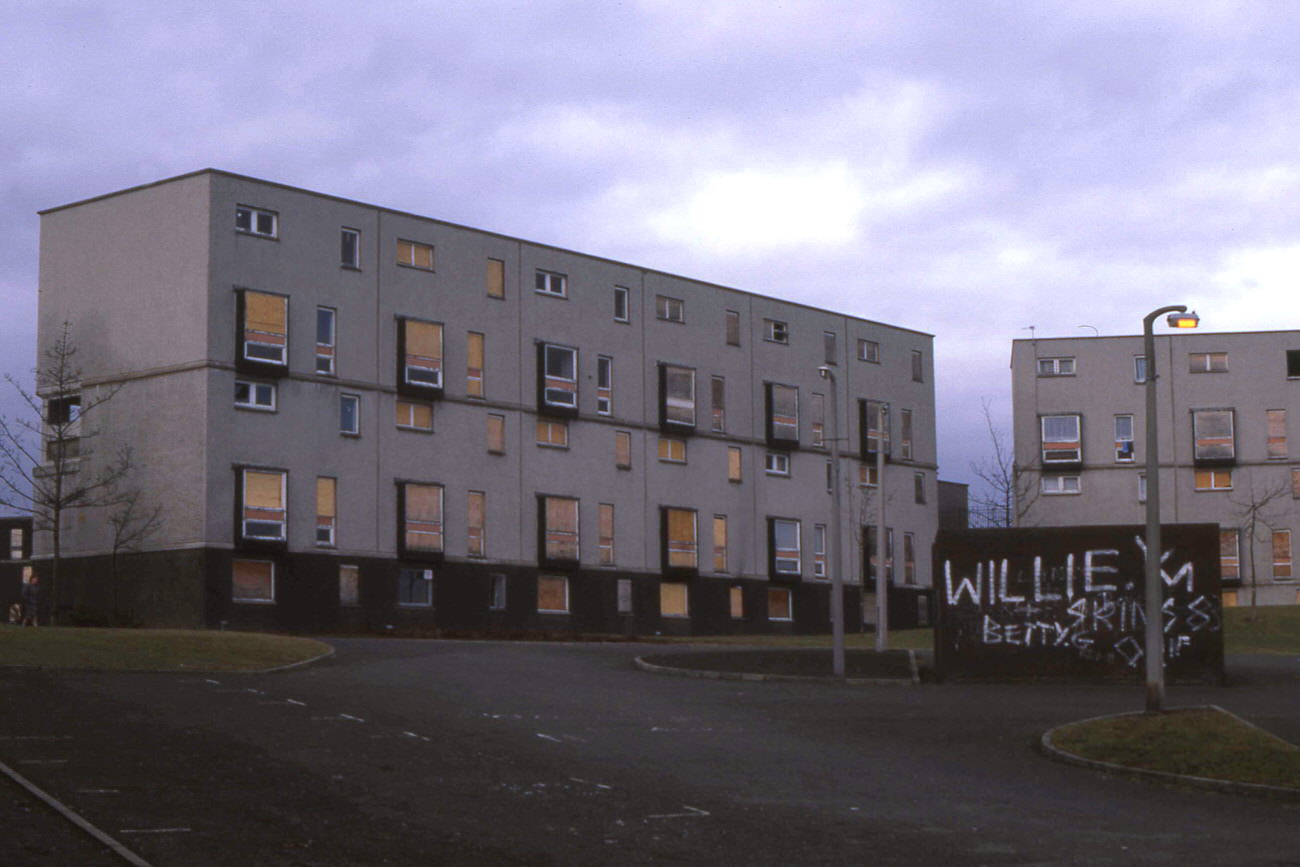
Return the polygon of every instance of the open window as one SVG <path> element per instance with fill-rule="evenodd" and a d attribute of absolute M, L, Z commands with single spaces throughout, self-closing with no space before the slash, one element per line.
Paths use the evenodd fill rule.
<path fill-rule="evenodd" d="M 698 537 L 697 514 L 695 510 L 675 507 L 661 507 L 661 568 L 664 573 L 685 574 L 696 574 L 698 567 Z"/>
<path fill-rule="evenodd" d="M 560 567 L 576 567 L 580 559 L 579 513 L 579 500 L 575 498 L 552 496 L 539 496 L 539 561 L 543 566 Z"/>
<path fill-rule="evenodd" d="M 408 396 L 441 397 L 443 389 L 443 324 L 414 319 L 398 317 L 398 392 Z"/>
<path fill-rule="evenodd" d="M 578 352 L 576 348 L 547 343 L 538 343 L 538 412 L 553 416 L 572 417 L 578 415 Z"/>
<path fill-rule="evenodd" d="M 444 492 L 442 485 L 422 483 L 405 482 L 398 485 L 399 526 L 399 551 L 402 558 L 440 560 L 444 550 L 443 510 L 444 502 Z"/>
<path fill-rule="evenodd" d="M 774 580 L 798 580 L 801 574 L 801 555 L 800 522 L 796 519 L 768 517 L 769 577 Z"/>
<path fill-rule="evenodd" d="M 287 370 L 288 316 L 288 300 L 286 296 L 250 290 L 240 290 L 237 294 L 237 310 L 239 325 L 237 367 L 269 375 L 283 374 Z"/>
<path fill-rule="evenodd" d="M 786 449 L 797 448 L 799 443 L 799 397 L 797 387 L 770 382 L 765 384 L 766 416 L 766 439 L 769 446 Z"/>
<path fill-rule="evenodd" d="M 1045 415 L 1040 418 L 1041 432 L 1041 459 L 1044 467 L 1076 467 L 1082 464 L 1081 423 L 1081 416 L 1077 414 L 1061 414 L 1059 415 Z"/>
<path fill-rule="evenodd" d="M 660 411 L 660 425 L 662 430 L 680 435 L 693 433 L 696 421 L 695 386 L 695 369 L 660 362 L 658 369 L 659 373 Z"/>

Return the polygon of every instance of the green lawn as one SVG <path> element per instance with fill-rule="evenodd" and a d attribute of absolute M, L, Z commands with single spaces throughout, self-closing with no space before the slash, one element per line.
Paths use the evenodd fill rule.
<path fill-rule="evenodd" d="M 1244 723 L 1232 715 L 1213 709 L 1190 709 L 1155 715 L 1139 714 L 1112 717 L 1065 726 L 1054 734 L 1053 743 L 1058 748 L 1085 758 L 1136 768 L 1238 782 L 1300 788 L 1300 750 Z"/>
<path fill-rule="evenodd" d="M 832 645 L 830 635 L 727 635 L 723 636 L 683 636 L 665 637 L 661 640 L 671 643 L 702 644 L 715 644 L 771 648 L 828 648 Z M 933 631 L 929 629 L 892 630 L 887 636 L 889 649 L 931 649 L 933 645 Z M 846 647 L 850 649 L 874 650 L 875 635 L 870 633 L 848 633 L 846 637 Z"/>
<path fill-rule="evenodd" d="M 109 629 L 48 627 L 29 628 L 0 627 L 0 665 L 127 671 L 197 671 L 202 672 L 255 671 L 296 663 L 321 655 L 329 650 L 329 645 L 306 638 L 257 633 L 179 630 Z"/>
<path fill-rule="evenodd" d="M 1262 606 L 1257 608 L 1239 607 L 1224 609 L 1225 651 L 1230 653 L 1300 653 L 1300 606 Z"/>

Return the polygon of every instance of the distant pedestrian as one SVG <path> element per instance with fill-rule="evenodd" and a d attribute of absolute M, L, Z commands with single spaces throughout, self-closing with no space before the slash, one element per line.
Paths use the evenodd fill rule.
<path fill-rule="evenodd" d="M 23 609 L 22 626 L 38 626 L 39 584 L 39 578 L 33 575 L 27 583 L 22 586 L 21 595 Z"/>

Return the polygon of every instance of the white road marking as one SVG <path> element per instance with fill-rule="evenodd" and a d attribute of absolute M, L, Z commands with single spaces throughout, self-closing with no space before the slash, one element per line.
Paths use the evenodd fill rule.
<path fill-rule="evenodd" d="M 69 760 L 65 759 L 31 759 L 27 760 L 19 760 L 16 764 L 25 765 L 52 765 L 67 764 Z"/>
<path fill-rule="evenodd" d="M 544 733 L 536 733 L 537 737 L 550 741 L 558 743 L 563 742 L 558 738 Z"/>
<path fill-rule="evenodd" d="M 265 695 L 264 691 L 252 688 L 245 688 L 244 692 L 260 695 Z"/>
<path fill-rule="evenodd" d="M 0 740 L 71 740 L 73 736 L 39 735 L 16 735 L 12 736 L 0 736 Z"/>
<path fill-rule="evenodd" d="M 306 703 L 292 699 L 285 699 L 286 702 L 297 706 L 301 706 L 305 707 Z"/>
<path fill-rule="evenodd" d="M 116 789 L 100 789 L 91 788 L 87 789 L 81 789 L 75 790 L 80 794 L 120 794 L 120 790 Z"/>
<path fill-rule="evenodd" d="M 361 718 L 344 713 L 340 713 L 339 716 L 341 718 L 359 722 L 365 722 L 365 720 Z"/>
<path fill-rule="evenodd" d="M 187 833 L 193 830 L 188 827 L 176 827 L 172 828 L 129 829 L 119 829 L 118 833 L 125 834 L 152 834 L 175 833 Z"/>
<path fill-rule="evenodd" d="M 207 683 L 216 685 L 220 685 L 220 681 L 213 679 L 207 678 L 209 679 L 204 679 Z"/>
<path fill-rule="evenodd" d="M 683 809 L 690 812 L 667 814 L 659 814 L 647 816 L 646 819 L 662 819 L 685 818 L 693 818 L 706 817 L 712 815 L 707 811 L 687 805 L 683 805 Z"/>

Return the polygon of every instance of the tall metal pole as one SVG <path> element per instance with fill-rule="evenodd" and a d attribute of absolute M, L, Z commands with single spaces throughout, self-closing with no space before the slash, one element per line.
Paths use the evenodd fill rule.
<path fill-rule="evenodd" d="M 832 630 L 832 667 L 834 677 L 843 677 L 845 673 L 845 632 L 843 598 L 843 565 L 841 499 L 841 476 L 839 434 L 838 388 L 833 371 L 827 365 L 819 367 L 819 374 L 830 382 L 832 427 L 831 434 L 832 486 L 831 500 L 832 520 L 831 534 L 832 556 L 831 612 Z"/>
<path fill-rule="evenodd" d="M 1160 565 L 1162 548 L 1160 517 L 1160 496 L 1157 418 L 1157 374 L 1153 324 L 1161 314 L 1186 312 L 1186 306 L 1165 306 L 1148 314 L 1143 321 L 1143 335 L 1146 370 L 1145 394 L 1146 402 L 1146 475 L 1145 630 L 1146 708 L 1147 713 L 1162 713 L 1165 705 L 1165 686 L 1163 628 L 1163 584 Z"/>
<path fill-rule="evenodd" d="M 879 404 L 876 459 L 878 507 L 877 511 L 876 554 L 877 565 L 876 574 L 876 617 L 875 650 L 880 653 L 888 648 L 888 584 L 886 576 L 886 551 L 884 449 L 888 409 L 882 400 Z"/>

